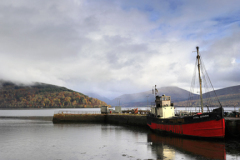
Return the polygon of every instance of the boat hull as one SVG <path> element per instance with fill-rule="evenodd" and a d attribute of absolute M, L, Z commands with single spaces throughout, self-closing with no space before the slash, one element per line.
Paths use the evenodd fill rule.
<path fill-rule="evenodd" d="M 171 133 L 180 135 L 191 136 L 199 137 L 218 138 L 224 138 L 225 136 L 225 122 L 223 116 L 223 110 L 222 108 L 218 108 L 213 111 L 213 112 L 201 114 L 199 115 L 180 117 L 165 118 L 165 119 L 160 118 L 149 115 L 147 118 L 148 120 L 148 125 L 152 130 L 162 132 Z"/>

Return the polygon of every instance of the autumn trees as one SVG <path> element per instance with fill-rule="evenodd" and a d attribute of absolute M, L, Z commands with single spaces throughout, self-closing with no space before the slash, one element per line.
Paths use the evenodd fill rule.
<path fill-rule="evenodd" d="M 29 87 L 22 87 L 16 86 L 13 84 L 9 84 L 0 88 L 0 108 L 80 108 L 84 107 L 95 108 L 100 107 L 103 105 L 107 105 L 106 103 L 97 99 L 89 97 L 83 94 L 61 87 L 50 85 L 37 85 Z"/>

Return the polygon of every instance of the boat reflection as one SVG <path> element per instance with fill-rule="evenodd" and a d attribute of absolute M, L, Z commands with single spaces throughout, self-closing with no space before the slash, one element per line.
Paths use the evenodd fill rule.
<path fill-rule="evenodd" d="M 209 159 L 226 159 L 226 157 L 225 144 L 223 143 L 212 141 L 206 141 L 198 140 L 188 139 L 177 137 L 173 137 L 162 135 L 158 135 L 153 133 L 149 133 L 148 136 L 148 142 L 151 142 L 152 151 L 155 151 L 158 159 L 179 159 L 178 155 L 180 154 L 176 155 L 176 152 L 180 152 L 185 153 L 196 158 Z"/>

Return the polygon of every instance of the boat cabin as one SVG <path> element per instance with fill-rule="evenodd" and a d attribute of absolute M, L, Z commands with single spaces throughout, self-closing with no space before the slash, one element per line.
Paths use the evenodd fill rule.
<path fill-rule="evenodd" d="M 151 109 L 151 113 L 155 115 L 157 117 L 162 118 L 166 118 L 173 117 L 175 115 L 174 111 L 174 107 L 172 102 L 171 104 L 171 98 L 172 97 L 163 95 L 161 96 L 157 95 L 156 97 L 155 104 L 156 102 L 156 107 L 152 107 Z"/>

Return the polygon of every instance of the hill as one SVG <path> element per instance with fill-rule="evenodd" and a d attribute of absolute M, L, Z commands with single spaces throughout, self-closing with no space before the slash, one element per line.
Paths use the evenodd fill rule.
<path fill-rule="evenodd" d="M 236 86 L 227 87 L 222 89 L 216 90 L 216 93 L 218 96 L 232 94 L 236 94 L 240 93 L 240 85 Z"/>
<path fill-rule="evenodd" d="M 215 92 L 218 97 L 220 102 L 221 102 L 222 106 L 226 107 L 229 106 L 240 106 L 240 85 L 236 86 L 233 86 L 217 90 Z M 207 104 L 208 99 L 209 95 L 214 96 L 214 91 L 213 91 L 203 94 L 203 104 Z M 199 96 L 195 96 L 193 102 L 192 100 L 192 105 L 197 106 L 199 106 L 200 105 L 199 100 Z M 175 103 L 175 106 L 187 106 L 188 102 L 186 99 L 185 101 L 183 101 Z M 213 98 L 212 105 L 214 106 L 218 106 L 218 102 L 216 98 L 214 100 Z"/>
<path fill-rule="evenodd" d="M 107 103 L 108 104 L 112 103 L 111 102 L 111 100 L 105 97 L 98 95 L 100 94 L 92 93 L 86 93 L 86 95 L 89 95 L 87 96 L 92 97 L 98 99 Z"/>
<path fill-rule="evenodd" d="M 126 94 L 118 97 L 111 101 L 110 105 L 119 105 L 119 98 L 120 100 L 120 105 L 124 107 L 144 106 L 146 106 L 148 102 L 148 105 L 155 101 L 155 98 L 151 91 L 147 91 L 145 92 L 130 94 Z M 163 95 L 163 94 L 171 96 L 173 102 L 177 102 L 187 100 L 189 95 L 189 92 L 185 90 L 178 87 L 170 86 L 168 87 L 164 87 L 158 88 L 158 93 L 159 95 Z"/>
<path fill-rule="evenodd" d="M 40 83 L 34 83 L 36 84 L 30 86 L 18 85 L 15 84 L 10 82 L 1 81 L 0 90 L 0 108 L 96 108 L 107 105 L 106 103 L 95 98 L 92 98 L 87 96 L 83 94 L 66 88 L 48 84 Z"/>
<path fill-rule="evenodd" d="M 120 101 L 120 105 L 123 107 L 139 107 L 144 106 L 151 105 L 151 103 L 155 101 L 155 98 L 151 91 L 145 91 L 147 92 L 143 92 L 131 94 L 125 94 L 116 98 L 109 103 L 114 106 L 118 106 L 119 104 L 119 99 Z M 221 89 L 215 91 L 223 107 L 224 106 L 240 106 L 240 85 L 236 86 L 233 86 Z M 160 87 L 162 88 L 158 88 L 158 95 L 162 95 L 164 94 L 170 96 L 175 106 L 184 106 L 184 107 L 188 105 L 189 91 L 187 91 L 178 87 Z M 209 95 L 213 96 L 214 95 L 215 95 L 213 91 L 203 94 L 203 99 L 204 103 L 207 103 Z M 195 94 L 192 103 L 193 106 L 199 106 L 199 95 Z M 212 103 L 210 103 L 214 106 L 218 106 L 218 102 L 217 99 L 213 99 Z"/>

